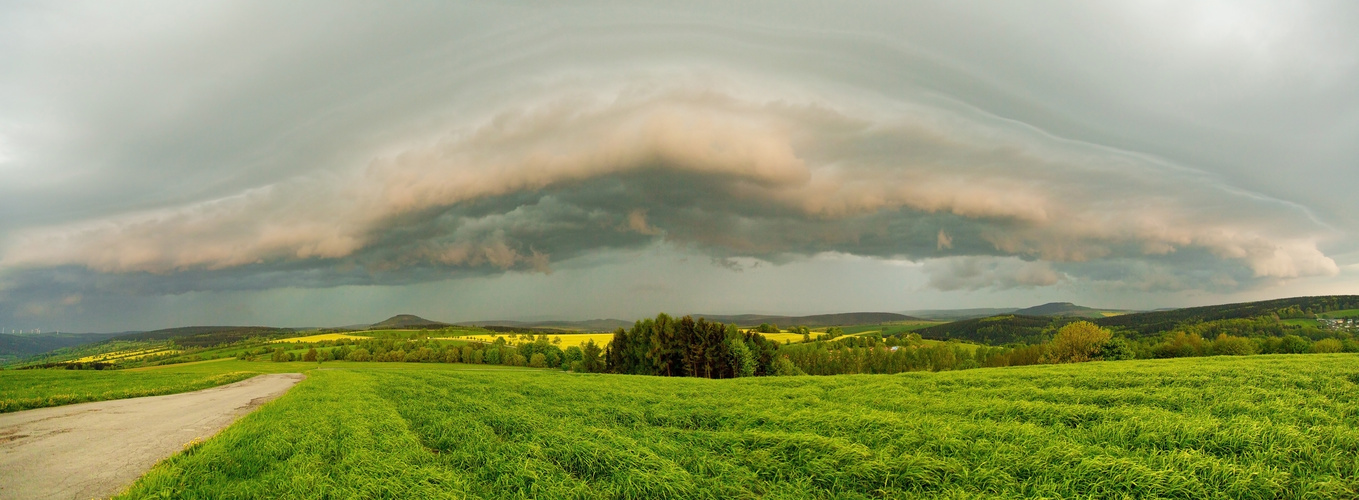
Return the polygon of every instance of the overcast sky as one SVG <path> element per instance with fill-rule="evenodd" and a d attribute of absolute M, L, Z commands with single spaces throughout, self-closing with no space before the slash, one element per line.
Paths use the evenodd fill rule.
<path fill-rule="evenodd" d="M 681 2 L 683 7 L 636 2 L 518 3 L 169 2 L 7 3 L 0 5 L 0 328 L 114 331 L 205 324 L 316 326 L 374 322 L 402 312 L 438 320 L 635 318 L 670 313 L 812 313 L 1015 306 L 1064 301 L 1110 308 L 1159 308 L 1359 290 L 1359 4 L 1352 2 L 1174 2 Z"/>

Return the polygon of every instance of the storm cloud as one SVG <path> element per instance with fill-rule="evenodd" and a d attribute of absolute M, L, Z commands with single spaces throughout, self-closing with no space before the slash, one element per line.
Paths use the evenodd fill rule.
<path fill-rule="evenodd" d="M 1356 221 L 1338 183 L 1354 179 L 1359 100 L 1339 90 L 1357 81 L 1352 8 L 1311 5 L 1307 14 L 1261 19 L 1271 5 L 1089 8 L 1054 4 L 1043 9 L 1082 19 L 1126 21 L 1116 30 L 1189 30 L 1211 39 L 1131 53 L 1107 36 L 1026 14 L 1016 14 L 1020 26 L 990 31 L 1006 14 L 927 4 L 863 7 L 824 20 L 842 29 L 816 29 L 817 5 L 773 12 L 600 6 L 538 10 L 470 5 L 407 10 L 317 5 L 310 9 L 234 4 L 182 8 L 119 21 L 16 7 L 4 25 L 26 27 L 6 36 L 4 54 L 19 63 L 0 73 L 6 112 L 0 112 L 0 205 L 11 214 L 0 225 L 0 315 L 17 317 L 76 307 L 101 297 L 417 284 L 603 265 L 590 258 L 662 246 L 717 263 L 756 261 L 779 267 L 830 253 L 917 264 L 927 288 L 943 292 L 1082 286 L 1128 293 L 1198 292 L 1228 294 L 1310 279 L 1338 279 L 1354 257 Z M 926 28 L 919 15 L 953 24 L 970 38 Z M 1337 182 L 1313 183 L 1289 172 L 1334 176 Z M 1163 12 L 1169 20 L 1143 20 L 1147 12 Z M 1203 87 L 1235 82 L 1215 95 Z M 1154 66 L 1136 58 L 1166 55 Z M 1050 37 L 1023 29 L 1053 28 Z"/>

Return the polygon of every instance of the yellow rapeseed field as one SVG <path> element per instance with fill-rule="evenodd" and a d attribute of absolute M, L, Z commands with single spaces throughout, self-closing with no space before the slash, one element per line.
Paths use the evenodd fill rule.
<path fill-rule="evenodd" d="M 761 333 L 765 338 L 780 344 L 789 343 L 798 343 L 803 341 L 804 339 L 803 335 L 799 333 L 782 333 Z M 812 337 L 823 334 L 822 332 L 813 332 Z"/>
<path fill-rule="evenodd" d="M 553 340 L 560 339 L 559 347 L 564 349 L 571 346 L 581 346 L 591 340 L 602 347 L 612 341 L 613 333 L 595 333 L 593 334 L 569 334 L 549 335 L 549 339 Z M 483 335 L 470 335 L 454 337 L 442 337 L 438 339 L 453 340 L 464 340 L 486 342 L 493 342 L 498 337 L 505 337 L 508 343 L 513 344 L 524 342 L 518 334 L 496 335 L 481 334 Z M 785 342 L 796 343 L 801 342 L 803 338 L 802 334 L 786 333 L 762 334 L 767 338 L 781 344 Z"/>
<path fill-rule="evenodd" d="M 564 349 L 573 346 L 581 346 L 591 340 L 601 346 L 608 344 L 614 335 L 610 333 L 601 333 L 599 334 L 570 334 L 548 335 L 549 339 L 554 341 L 560 339 L 559 347 Z M 448 337 L 444 339 L 477 341 L 491 343 L 498 337 L 505 337 L 508 343 L 513 344 L 524 342 L 518 334 L 497 335 L 480 334 L 482 335 L 469 335 L 454 337 Z"/>
<path fill-rule="evenodd" d="M 338 340 L 342 339 L 357 340 L 371 338 L 364 336 L 359 336 L 340 333 L 330 333 L 326 334 L 321 334 L 302 337 L 297 337 L 274 340 L 272 343 L 306 343 Z"/>
<path fill-rule="evenodd" d="M 166 354 L 176 354 L 181 351 L 171 350 L 161 347 L 156 348 L 121 351 L 93 355 L 80 358 L 75 361 L 79 363 L 133 360 L 153 355 Z"/>

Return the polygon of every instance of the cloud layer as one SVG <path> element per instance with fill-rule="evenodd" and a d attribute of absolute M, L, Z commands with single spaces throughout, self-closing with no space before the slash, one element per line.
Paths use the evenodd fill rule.
<path fill-rule="evenodd" d="M 834 95 L 798 100 L 711 85 L 673 86 L 651 77 L 608 91 L 570 93 L 499 111 L 485 120 L 453 127 L 432 137 L 392 146 L 359 169 L 326 176 L 304 176 L 211 201 L 22 232 L 0 262 L 5 268 L 81 267 L 102 273 L 167 275 L 186 271 L 269 270 L 307 261 L 314 266 L 360 266 L 381 283 L 381 274 L 409 267 L 549 270 L 551 261 L 606 247 L 637 245 L 656 237 L 716 255 L 785 259 L 827 251 L 910 259 L 956 256 L 1011 256 L 1057 264 L 1135 258 L 1172 266 L 1203 267 L 1204 263 L 1163 258 L 1188 249 L 1241 269 L 1248 281 L 1336 274 L 1338 266 L 1316 247 L 1328 232 L 1296 206 L 1221 186 L 1202 174 L 1129 153 L 1059 139 L 994 120 L 899 101 L 889 113 L 840 105 Z M 1031 276 L 1006 284 L 1048 285 L 1055 278 Z M 976 272 L 971 264 L 954 268 L 969 277 Z"/>
<path fill-rule="evenodd" d="M 664 245 L 723 266 L 744 261 L 786 265 L 829 252 L 919 264 L 925 285 L 937 291 L 1013 290 L 1073 286 L 1140 292 L 1195 291 L 1230 293 L 1341 273 L 1336 256 L 1354 250 L 1354 221 L 1336 186 L 1354 178 L 1339 169 L 1359 157 L 1352 82 L 1359 81 L 1353 9 L 1338 5 L 1280 11 L 1269 5 L 1222 6 L 1207 2 L 1184 6 L 1090 6 L 1010 11 L 929 4 L 834 7 L 792 4 L 732 13 L 729 6 L 525 9 L 508 6 L 450 5 L 392 8 L 250 5 L 162 8 L 152 2 L 132 25 L 100 23 L 39 7 L 15 8 L 1 30 L 0 57 L 17 62 L 0 75 L 0 208 L 15 215 L 0 219 L 0 318 L 28 308 L 88 306 L 99 297 L 418 283 L 516 272 L 546 273 L 599 256 Z M 1280 174 L 1291 168 L 1335 181 L 1320 185 Z M 1044 11 L 1073 17 L 1058 27 Z"/>

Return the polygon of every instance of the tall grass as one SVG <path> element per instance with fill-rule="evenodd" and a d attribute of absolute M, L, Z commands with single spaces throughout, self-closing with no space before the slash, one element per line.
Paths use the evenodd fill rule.
<path fill-rule="evenodd" d="M 86 402 L 180 393 L 232 383 L 267 372 L 299 371 L 315 366 L 315 363 L 273 364 L 224 361 L 204 364 L 176 365 L 135 370 L 72 370 L 52 369 L 0 370 L 0 413 Z"/>
<path fill-rule="evenodd" d="M 1359 494 L 1359 355 L 1340 354 L 1102 362 L 932 373 L 711 380 L 531 371 L 499 372 L 350 368 L 316 371 L 289 393 L 202 445 L 160 464 L 124 496 L 130 498 L 730 498 L 1094 497 L 1233 498 L 1352 498 Z"/>

